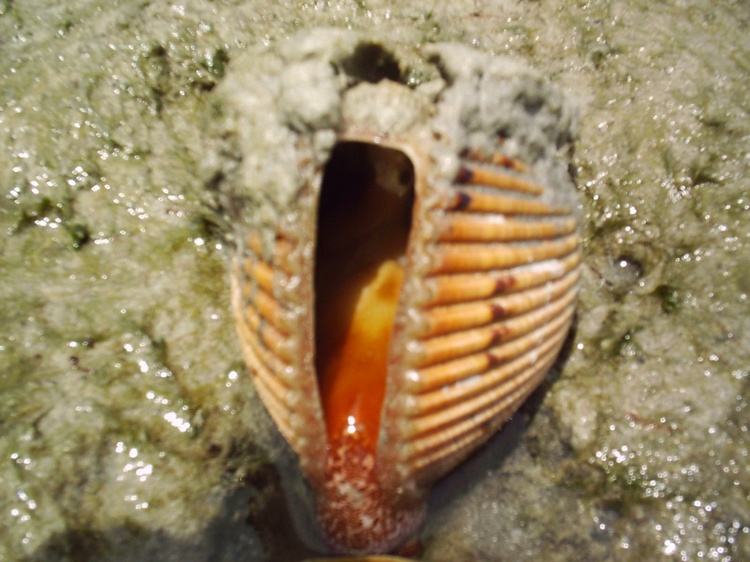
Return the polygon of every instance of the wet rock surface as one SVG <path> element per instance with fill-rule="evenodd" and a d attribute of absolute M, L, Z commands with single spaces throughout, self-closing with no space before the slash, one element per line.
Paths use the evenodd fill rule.
<path fill-rule="evenodd" d="M 423 539 L 425 560 L 741 560 L 750 558 L 750 440 L 747 420 L 750 236 L 750 94 L 746 91 L 749 11 L 743 3 L 623 2 L 454 2 L 433 9 L 420 2 L 246 2 L 122 3 L 114 7 L 94 0 L 62 4 L 32 1 L 0 3 L 0 270 L 0 424 L 2 535 L 0 560 L 295 560 L 310 556 L 289 523 L 280 479 L 295 483 L 293 460 L 268 420 L 245 374 L 229 311 L 226 228 L 205 201 L 202 136 L 209 96 L 231 62 L 250 46 L 277 41 L 303 28 L 333 25 L 374 32 L 413 49 L 434 41 L 457 41 L 491 53 L 524 58 L 578 106 L 580 129 L 571 170 L 583 205 L 586 266 L 576 328 L 556 369 L 509 426 L 476 457 L 435 489 Z"/>

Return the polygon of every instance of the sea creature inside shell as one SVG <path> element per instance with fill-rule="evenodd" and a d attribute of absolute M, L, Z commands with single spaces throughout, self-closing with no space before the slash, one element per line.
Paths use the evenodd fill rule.
<path fill-rule="evenodd" d="M 318 523 L 331 550 L 344 553 L 390 552 L 418 532 L 429 487 L 484 443 L 511 415 L 542 380 L 557 357 L 572 321 L 580 275 L 580 247 L 575 196 L 561 152 L 570 140 L 570 115 L 562 101 L 538 76 L 516 62 L 491 57 L 455 44 L 429 46 L 415 68 L 377 41 L 343 31 L 319 30 L 234 62 L 216 97 L 211 185 L 216 202 L 234 225 L 237 250 L 231 275 L 237 326 L 249 372 L 270 415 L 297 455 L 314 496 Z M 409 87 L 407 76 L 425 76 L 419 87 Z"/>

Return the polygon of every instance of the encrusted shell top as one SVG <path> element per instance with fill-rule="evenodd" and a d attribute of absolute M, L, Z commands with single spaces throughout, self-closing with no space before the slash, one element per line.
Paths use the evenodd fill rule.
<path fill-rule="evenodd" d="M 580 255 L 575 194 L 559 152 L 571 139 L 572 118 L 564 103 L 537 75 L 517 63 L 450 44 L 427 46 L 419 70 L 428 78 L 418 87 L 408 87 L 403 77 L 414 72 L 380 42 L 337 30 L 321 30 L 298 37 L 281 47 L 237 61 L 218 90 L 210 166 L 214 203 L 226 212 L 236 231 L 237 252 L 232 274 L 233 298 L 242 345 L 259 393 L 279 429 L 295 451 L 319 501 L 318 516 L 336 549 L 351 551 L 388 551 L 418 524 L 420 505 L 429 486 L 479 446 L 506 420 L 545 376 L 564 340 L 572 318 L 578 286 Z M 373 372 L 383 383 L 362 382 Z"/>

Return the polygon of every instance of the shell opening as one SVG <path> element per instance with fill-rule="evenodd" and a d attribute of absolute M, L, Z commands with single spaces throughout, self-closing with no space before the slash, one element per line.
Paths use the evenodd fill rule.
<path fill-rule="evenodd" d="M 348 57 L 340 61 L 346 75 L 371 83 L 377 83 L 384 79 L 398 82 L 401 76 L 401 70 L 398 61 L 394 55 L 382 46 L 376 43 L 368 42 L 361 42 Z"/>
<path fill-rule="evenodd" d="M 319 201 L 315 280 L 315 340 L 316 366 L 329 439 L 329 443 L 345 432 L 349 436 L 356 430 L 366 436 L 370 447 L 374 447 L 385 388 L 390 339 L 401 288 L 404 260 L 411 225 L 414 196 L 414 166 L 403 152 L 377 145 L 360 142 L 342 142 L 335 147 L 325 168 Z"/>
<path fill-rule="evenodd" d="M 379 476 L 376 446 L 388 370 L 391 335 L 399 303 L 414 200 L 414 166 L 402 152 L 377 145 L 348 141 L 335 146 L 324 172 L 319 200 L 315 276 L 315 339 L 316 367 L 327 433 L 327 448 L 325 476 L 317 505 L 318 522 L 334 550 L 345 552 L 389 551 L 414 532 L 422 517 L 422 506 L 408 506 L 382 488 Z"/>

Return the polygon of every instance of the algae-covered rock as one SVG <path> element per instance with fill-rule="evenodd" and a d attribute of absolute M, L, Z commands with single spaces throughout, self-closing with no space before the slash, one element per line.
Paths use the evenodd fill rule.
<path fill-rule="evenodd" d="M 226 2 L 28 2 L 0 2 L 0 486 L 0 560 L 299 560 L 310 556 L 289 524 L 279 476 L 294 483 L 294 463 L 256 397 L 242 364 L 228 304 L 228 229 L 220 212 L 206 203 L 204 130 L 212 91 L 246 47 L 281 40 L 302 29 L 327 26 L 366 30 L 401 46 L 411 86 L 429 89 L 431 76 L 415 62 L 426 43 L 453 41 L 487 52 L 524 58 L 578 106 L 580 127 L 571 172 L 584 205 L 585 271 L 576 328 L 563 357 L 543 388 L 487 448 L 435 490 L 423 535 L 423 560 L 750 560 L 750 439 L 747 420 L 750 238 L 750 93 L 746 90 L 749 11 L 739 2 L 592 2 L 454 1 Z M 295 105 L 307 113 L 289 116 L 290 122 L 329 118 L 326 104 Z"/>

